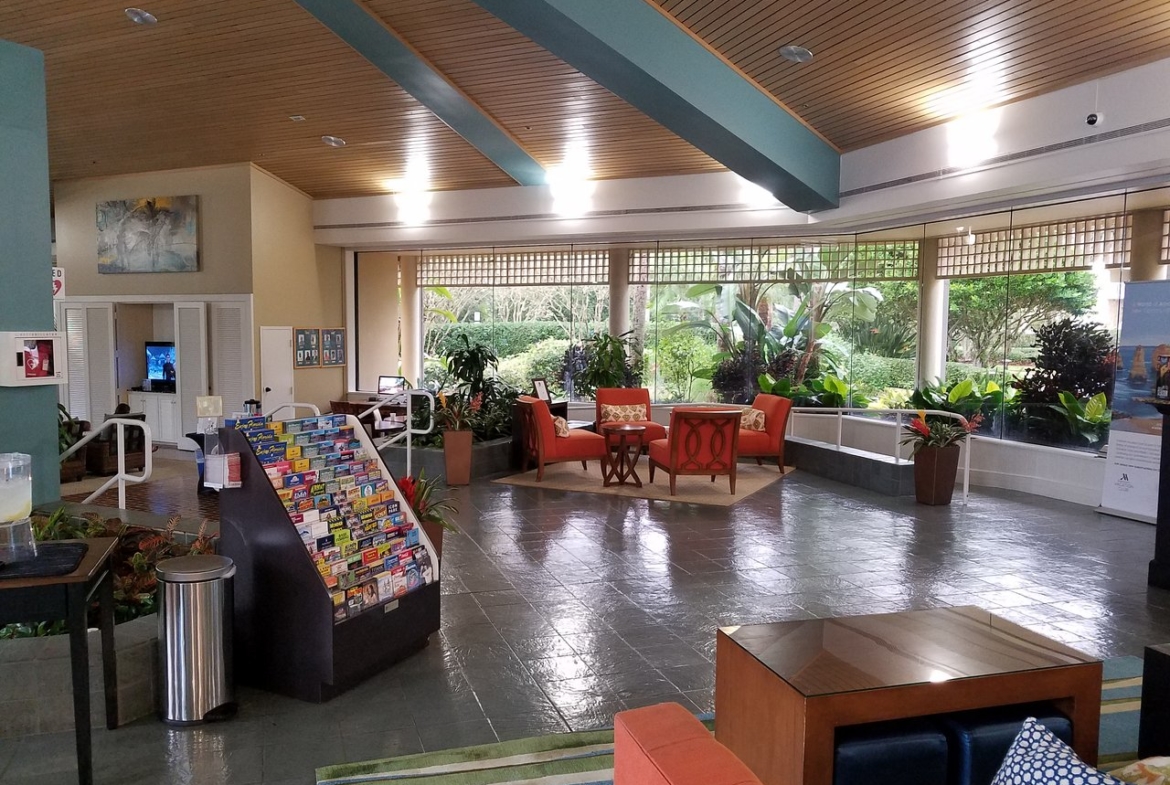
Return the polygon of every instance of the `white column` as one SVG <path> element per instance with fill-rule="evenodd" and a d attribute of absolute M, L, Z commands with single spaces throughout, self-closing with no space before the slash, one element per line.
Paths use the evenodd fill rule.
<path fill-rule="evenodd" d="M 1161 251 L 1163 216 L 1163 209 L 1138 210 L 1132 213 L 1133 223 L 1129 277 L 1130 282 L 1166 280 L 1168 265 L 1161 263 Z"/>
<path fill-rule="evenodd" d="M 423 373 L 423 288 L 418 285 L 418 274 L 419 260 L 417 256 L 401 256 L 399 265 L 401 297 L 401 317 L 402 373 L 413 386 L 421 384 Z"/>
<path fill-rule="evenodd" d="M 918 332 L 918 384 L 946 380 L 945 363 L 948 339 L 948 297 L 949 281 L 937 277 L 938 243 L 934 237 L 922 240 L 920 258 L 920 286 Z"/>
<path fill-rule="evenodd" d="M 611 335 L 620 335 L 630 331 L 629 272 L 629 249 L 622 247 L 610 248 L 608 263 L 610 305 L 609 316 L 609 330 Z"/>

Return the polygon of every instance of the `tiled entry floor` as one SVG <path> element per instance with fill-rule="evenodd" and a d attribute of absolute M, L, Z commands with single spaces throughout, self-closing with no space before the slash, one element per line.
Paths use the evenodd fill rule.
<path fill-rule="evenodd" d="M 481 483 L 460 492 L 462 533 L 445 541 L 443 630 L 425 651 L 327 705 L 315 706 L 243 689 L 241 715 L 230 723 L 189 730 L 169 730 L 152 720 L 96 735 L 98 783 L 310 783 L 315 766 L 608 724 L 619 709 L 670 699 L 696 710 L 711 709 L 715 625 L 975 603 L 1099 656 L 1140 654 L 1145 643 L 1170 641 L 1170 592 L 1146 589 L 1145 575 L 1153 544 L 1154 527 L 1097 515 L 1084 507 L 1006 492 L 979 492 L 966 507 L 928 508 L 795 473 L 732 508 L 702 507 Z M 0 784 L 74 782 L 71 734 L 0 742 Z"/>

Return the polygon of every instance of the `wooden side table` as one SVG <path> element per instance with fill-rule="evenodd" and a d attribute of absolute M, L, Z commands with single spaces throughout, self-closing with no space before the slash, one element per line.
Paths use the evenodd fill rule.
<path fill-rule="evenodd" d="M 606 440 L 606 451 L 602 461 L 603 487 L 608 487 L 613 484 L 625 485 L 631 480 L 636 487 L 641 488 L 642 483 L 636 472 L 636 464 L 644 445 L 645 426 L 622 423 L 610 423 L 601 425 L 601 432 Z"/>
<path fill-rule="evenodd" d="M 89 658 L 87 634 L 87 612 L 90 601 L 96 593 L 100 607 L 100 622 L 107 729 L 116 729 L 118 720 L 116 666 L 114 640 L 114 590 L 109 561 L 118 542 L 117 538 L 93 538 L 79 541 L 87 543 L 88 549 L 75 571 L 65 575 L 41 578 L 0 579 L 0 624 L 31 621 L 66 620 L 69 633 L 79 783 L 92 785 L 93 779 L 90 709 Z"/>

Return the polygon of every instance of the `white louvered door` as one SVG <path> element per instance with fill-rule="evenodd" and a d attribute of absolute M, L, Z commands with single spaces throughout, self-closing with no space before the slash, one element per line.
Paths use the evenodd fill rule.
<path fill-rule="evenodd" d="M 209 303 L 210 328 L 209 332 L 210 350 L 210 394 L 222 397 L 224 416 L 243 411 L 243 401 L 254 397 L 253 351 L 250 303 Z"/>
<path fill-rule="evenodd" d="M 112 413 L 116 406 L 114 313 L 112 304 L 96 304 L 74 305 L 67 304 L 62 307 L 67 357 L 68 379 L 63 402 L 73 418 L 88 420 L 95 425 L 104 420 L 105 415 Z"/>
<path fill-rule="evenodd" d="M 197 423 L 195 410 L 196 398 L 208 394 L 207 324 L 207 310 L 204 302 L 194 303 L 176 303 L 174 307 L 176 354 L 176 385 L 179 431 L 178 448 L 191 451 L 196 448 L 195 443 L 183 435 L 195 430 Z"/>

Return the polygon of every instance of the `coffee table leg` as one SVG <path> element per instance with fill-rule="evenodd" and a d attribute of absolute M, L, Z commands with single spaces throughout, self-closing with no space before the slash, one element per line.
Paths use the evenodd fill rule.
<path fill-rule="evenodd" d="M 67 603 L 67 625 L 69 630 L 77 759 L 79 784 L 92 785 L 93 780 L 92 763 L 92 745 L 90 723 L 90 694 L 87 631 L 87 614 L 86 587 L 84 583 L 69 584 Z"/>
<path fill-rule="evenodd" d="M 107 572 L 102 579 L 99 589 L 100 621 L 102 644 L 102 657 L 107 729 L 112 730 L 118 728 L 118 704 L 117 673 L 114 624 L 114 589 L 112 572 Z"/>

